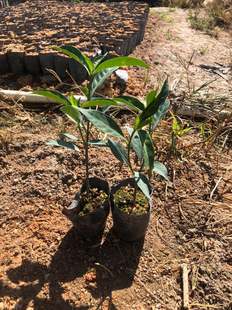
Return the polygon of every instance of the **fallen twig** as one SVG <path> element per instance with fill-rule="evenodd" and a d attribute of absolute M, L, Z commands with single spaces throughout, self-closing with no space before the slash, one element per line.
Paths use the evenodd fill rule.
<path fill-rule="evenodd" d="M 189 309 L 189 290 L 188 277 L 189 271 L 186 263 L 185 263 L 181 265 L 182 273 L 182 277 L 183 293 L 183 309 Z"/>
<path fill-rule="evenodd" d="M 209 200 L 210 198 L 210 202 L 211 201 L 215 191 L 216 191 L 217 188 L 219 184 L 222 179 L 222 178 L 221 176 L 217 182 L 216 182 L 215 186 L 211 192 L 210 195 Z"/>

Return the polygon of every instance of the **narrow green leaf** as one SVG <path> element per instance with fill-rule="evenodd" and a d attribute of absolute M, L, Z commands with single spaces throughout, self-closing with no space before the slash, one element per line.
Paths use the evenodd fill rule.
<path fill-rule="evenodd" d="M 156 97 L 153 102 L 151 102 L 141 114 L 136 118 L 134 127 L 135 129 L 139 129 L 143 127 L 147 124 L 149 118 L 157 113 L 161 106 L 165 104 L 169 92 L 168 87 L 168 80 L 166 80 L 163 85 L 160 92 Z"/>
<path fill-rule="evenodd" d="M 90 110 L 81 108 L 79 108 L 79 110 L 98 130 L 107 134 L 120 138 L 124 138 L 123 133 L 121 129 L 115 121 L 110 117 L 99 111 L 94 110 Z"/>
<path fill-rule="evenodd" d="M 134 175 L 135 180 L 137 184 L 137 185 L 143 193 L 149 200 L 150 198 L 150 193 L 151 195 L 150 189 L 150 185 L 149 181 L 146 176 L 138 172 L 135 172 Z"/>
<path fill-rule="evenodd" d="M 88 101 L 87 101 L 81 104 L 82 109 L 83 108 L 92 107 L 101 106 L 99 107 L 113 106 L 117 106 L 118 104 L 114 100 L 110 99 L 98 98 L 100 99 L 96 99 Z"/>
<path fill-rule="evenodd" d="M 112 73 L 118 69 L 118 67 L 111 67 L 113 68 L 108 68 L 103 70 L 96 74 L 90 84 L 90 99 L 94 94 L 95 92 L 104 82 Z"/>
<path fill-rule="evenodd" d="M 151 172 L 152 170 L 154 165 L 154 161 L 155 153 L 153 142 L 148 132 L 140 130 L 139 133 L 140 138 L 141 140 L 143 139 L 145 141 L 141 141 L 143 145 L 144 157 L 143 155 L 144 161 L 144 166 L 148 168 Z M 143 135 L 142 139 L 141 136 L 141 135 Z"/>
<path fill-rule="evenodd" d="M 80 89 L 83 95 L 87 98 L 89 97 L 89 90 L 87 86 L 88 85 L 83 85 L 85 86 L 81 86 Z"/>
<path fill-rule="evenodd" d="M 68 56 L 81 64 L 82 64 L 89 74 L 89 76 L 92 72 L 94 68 L 94 66 L 92 62 L 89 57 L 88 57 L 78 49 L 73 46 L 67 45 L 60 47 L 54 47 L 55 50 Z"/>
<path fill-rule="evenodd" d="M 69 133 L 68 133 L 63 132 L 59 134 L 61 135 L 68 139 L 73 141 L 77 141 L 79 139 L 77 137 Z"/>
<path fill-rule="evenodd" d="M 128 107 L 136 110 L 143 111 L 145 108 L 144 104 L 139 100 L 135 97 L 129 96 L 119 96 L 121 97 L 116 97 L 113 99 L 119 102 L 123 103 Z"/>
<path fill-rule="evenodd" d="M 79 150 L 77 146 L 73 143 L 72 142 L 68 142 L 61 140 L 51 140 L 49 141 L 45 144 L 52 146 L 62 147 L 73 150 Z"/>
<path fill-rule="evenodd" d="M 94 64 L 95 68 L 107 57 L 108 53 L 107 51 L 105 54 L 101 55 L 96 55 L 92 60 L 92 61 Z"/>
<path fill-rule="evenodd" d="M 167 168 L 166 167 L 165 165 L 158 161 L 155 161 L 154 164 L 153 169 L 153 173 L 154 171 L 157 175 L 158 174 L 164 178 L 168 181 L 169 181 Z"/>
<path fill-rule="evenodd" d="M 123 163 L 127 165 L 128 165 L 128 161 L 127 152 L 123 145 L 110 139 L 108 139 L 108 146 L 110 147 L 111 151 L 116 158 Z"/>
<path fill-rule="evenodd" d="M 91 140 L 87 143 L 90 145 L 102 147 L 108 147 L 108 143 L 106 141 L 98 139 L 94 140 Z"/>
<path fill-rule="evenodd" d="M 147 68 L 149 67 L 145 62 L 139 59 L 134 58 L 132 57 L 123 56 L 119 57 L 116 57 L 105 61 L 99 64 L 96 68 L 94 73 L 97 73 L 103 70 L 104 69 L 115 67 L 127 67 L 131 66 Z"/>
<path fill-rule="evenodd" d="M 155 101 L 157 95 L 157 91 L 153 90 L 149 92 L 146 97 L 146 106 L 148 106 Z"/>
<path fill-rule="evenodd" d="M 53 90 L 37 90 L 32 93 L 46 97 L 52 100 L 53 101 L 58 103 L 64 105 L 70 104 L 69 100 L 62 94 L 60 92 Z"/>
<path fill-rule="evenodd" d="M 77 107 L 80 105 L 80 99 L 77 100 L 73 95 L 69 96 L 68 98 L 72 106 Z"/>
<path fill-rule="evenodd" d="M 79 110 L 75 107 L 70 105 L 66 105 L 61 108 L 61 111 L 65 113 L 69 118 L 77 124 L 81 123 L 80 122 L 80 115 Z"/>
<path fill-rule="evenodd" d="M 181 134 L 182 132 L 182 136 L 190 132 L 193 128 L 191 127 L 186 127 L 188 128 L 183 128 Z"/>
<path fill-rule="evenodd" d="M 162 119 L 163 119 L 167 112 L 170 106 L 170 102 L 167 98 L 167 100 L 165 100 L 164 104 L 160 106 L 156 113 L 153 115 L 152 124 L 152 129 L 154 130 Z"/>
<path fill-rule="evenodd" d="M 173 118 L 172 125 L 172 130 L 174 134 L 178 136 L 179 132 L 181 129 L 180 123 L 179 123 L 177 119 L 173 114 L 172 116 L 172 120 Z"/>
<path fill-rule="evenodd" d="M 135 132 L 135 133 L 132 139 L 131 143 L 132 147 L 136 154 L 140 162 L 144 161 L 143 160 L 143 146 L 141 142 L 140 136 L 139 136 L 138 132 Z M 131 127 L 127 127 L 127 130 L 130 136 L 131 136 L 132 132 L 133 134 L 133 129 Z"/>

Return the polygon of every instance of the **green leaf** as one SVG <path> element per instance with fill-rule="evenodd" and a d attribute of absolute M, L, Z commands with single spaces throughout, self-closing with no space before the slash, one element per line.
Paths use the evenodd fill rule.
<path fill-rule="evenodd" d="M 68 98 L 72 106 L 77 107 L 80 105 L 80 99 L 77 100 L 73 95 L 69 96 Z"/>
<path fill-rule="evenodd" d="M 148 168 L 148 169 L 152 171 L 154 165 L 154 161 L 155 153 L 153 142 L 148 132 L 145 131 L 140 129 L 139 134 L 143 147 L 143 151 L 144 155 L 143 156 L 144 162 L 144 166 Z"/>
<path fill-rule="evenodd" d="M 62 94 L 60 92 L 53 90 L 37 90 L 39 91 L 35 91 L 32 93 L 46 97 L 52 100 L 53 101 L 58 103 L 64 105 L 70 104 L 69 100 Z"/>
<path fill-rule="evenodd" d="M 119 57 L 116 57 L 105 61 L 99 64 L 96 68 L 94 73 L 97 73 L 103 70 L 104 69 L 115 67 L 127 67 L 131 66 L 147 68 L 149 67 L 145 62 L 139 59 L 134 58 L 132 57 L 123 56 Z"/>
<path fill-rule="evenodd" d="M 154 164 L 153 169 L 153 173 L 154 171 L 157 175 L 158 174 L 164 178 L 168 181 L 169 181 L 167 168 L 166 167 L 165 165 L 158 161 L 155 161 Z"/>
<path fill-rule="evenodd" d="M 79 110 L 88 120 L 90 122 L 100 131 L 113 136 L 120 138 L 124 138 L 123 133 L 121 129 L 115 121 L 110 117 L 99 111 L 94 110 L 90 110 L 81 108 L 79 108 Z"/>
<path fill-rule="evenodd" d="M 83 93 L 86 98 L 88 98 L 89 94 L 89 90 L 87 86 L 88 85 L 83 85 L 85 86 L 81 86 L 80 89 L 82 93 Z"/>
<path fill-rule="evenodd" d="M 193 128 L 192 127 L 188 127 L 183 129 L 182 130 L 181 132 L 182 136 L 190 132 Z"/>
<path fill-rule="evenodd" d="M 153 116 L 152 123 L 152 129 L 154 130 L 157 126 L 159 123 L 163 118 L 167 112 L 170 106 L 170 101 L 168 100 L 166 100 L 163 105 L 161 105 L 157 111 Z"/>
<path fill-rule="evenodd" d="M 128 165 L 128 159 L 126 150 L 123 145 L 110 139 L 108 139 L 108 146 L 110 147 L 111 151 L 116 158 L 123 163 L 127 165 Z"/>
<path fill-rule="evenodd" d="M 66 106 L 61 107 L 61 111 L 65 113 L 71 120 L 77 124 L 81 123 L 80 122 L 80 115 L 79 110 L 75 107 L 70 105 L 66 105 Z"/>
<path fill-rule="evenodd" d="M 149 92 L 146 97 L 146 106 L 148 106 L 155 101 L 157 95 L 157 91 L 153 90 Z"/>
<path fill-rule="evenodd" d="M 90 84 L 90 98 L 92 97 L 95 92 L 104 82 L 112 73 L 118 69 L 118 67 L 111 67 L 113 68 L 108 68 L 103 70 L 95 75 L 93 79 Z"/>
<path fill-rule="evenodd" d="M 77 146 L 73 143 L 72 142 L 68 142 L 61 140 L 51 140 L 49 141 L 45 144 L 52 146 L 62 147 L 73 150 L 79 150 Z"/>
<path fill-rule="evenodd" d="M 138 132 L 135 132 L 131 142 L 131 145 L 137 156 L 140 162 L 141 161 L 143 160 L 143 146 L 139 135 Z M 132 135 L 133 131 L 134 130 L 130 127 L 127 127 L 128 132 L 130 136 Z"/>
<path fill-rule="evenodd" d="M 91 140 L 87 143 L 90 145 L 102 147 L 108 147 L 108 143 L 106 141 L 98 139 L 94 140 Z"/>
<path fill-rule="evenodd" d="M 132 139 L 131 145 L 137 156 L 140 161 L 140 162 L 144 161 L 144 166 L 152 170 L 153 168 L 155 153 L 153 142 L 148 132 L 144 130 L 138 130 L 134 135 Z M 127 128 L 128 131 L 130 135 L 132 134 L 133 130 L 132 128 Z"/>
<path fill-rule="evenodd" d="M 77 137 L 73 135 L 68 133 L 63 133 L 63 132 L 59 135 L 61 135 L 68 139 L 73 141 L 77 141 L 79 139 Z"/>
<path fill-rule="evenodd" d="M 73 46 L 67 45 L 60 47 L 54 47 L 55 50 L 68 56 L 84 66 L 84 67 L 87 71 L 90 76 L 94 68 L 94 66 L 92 62 L 89 57 L 88 57 L 78 49 Z"/>
<path fill-rule="evenodd" d="M 150 196 L 151 192 L 150 189 L 150 185 L 149 181 L 146 176 L 138 172 L 135 172 L 134 175 L 135 180 L 137 184 L 137 185 L 146 197 L 149 199 L 151 198 Z"/>
<path fill-rule="evenodd" d="M 164 105 L 167 98 L 169 92 L 168 87 L 168 80 L 166 80 L 163 85 L 160 92 L 156 97 L 153 102 L 151 102 L 141 114 L 136 118 L 134 127 L 135 129 L 139 129 L 143 127 L 147 124 L 150 117 L 154 115 L 155 115 L 162 105 Z"/>
<path fill-rule="evenodd" d="M 135 97 L 129 96 L 119 96 L 121 97 L 116 97 L 113 99 L 119 102 L 123 103 L 130 108 L 135 109 L 141 111 L 143 111 L 145 108 L 144 104 L 139 100 Z"/>
<path fill-rule="evenodd" d="M 181 129 L 181 126 L 176 117 L 172 114 L 172 120 L 173 118 L 172 125 L 172 130 L 175 135 L 178 136 Z"/>
<path fill-rule="evenodd" d="M 113 106 L 118 105 L 114 100 L 110 99 L 98 98 L 100 99 L 96 99 L 88 101 L 87 101 L 81 104 L 82 109 L 83 108 L 92 107 L 100 106 L 101 107 L 109 106 Z"/>
<path fill-rule="evenodd" d="M 105 54 L 101 55 L 97 55 L 93 58 L 92 62 L 93 62 L 95 67 L 97 67 L 97 65 L 98 65 L 107 57 L 108 53 L 107 51 Z"/>

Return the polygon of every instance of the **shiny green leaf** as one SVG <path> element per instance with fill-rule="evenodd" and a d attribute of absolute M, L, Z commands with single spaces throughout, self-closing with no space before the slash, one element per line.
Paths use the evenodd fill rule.
<path fill-rule="evenodd" d="M 162 105 L 166 105 L 165 104 L 169 91 L 168 84 L 168 80 L 166 80 L 163 85 L 160 92 L 156 97 L 153 102 L 151 102 L 141 114 L 136 118 L 134 127 L 135 129 L 139 129 L 143 127 L 147 124 L 150 117 L 154 115 L 155 115 Z"/>
<path fill-rule="evenodd" d="M 57 103 L 64 105 L 70 104 L 69 100 L 62 94 L 60 92 L 53 90 L 36 90 L 38 91 L 34 91 L 34 95 L 35 94 L 46 97 Z"/>
<path fill-rule="evenodd" d="M 143 161 L 143 146 L 141 142 L 140 136 L 139 136 L 138 132 L 135 132 L 132 139 L 131 144 L 131 145 L 137 156 L 139 160 L 139 161 Z M 133 131 L 133 129 L 131 127 L 127 127 L 128 132 L 130 136 L 132 135 Z"/>
<path fill-rule="evenodd" d="M 77 107 L 80 105 L 80 99 L 77 99 L 72 95 L 68 97 L 69 100 L 72 106 Z"/>
<path fill-rule="evenodd" d="M 90 145 L 102 147 L 108 147 L 108 143 L 106 141 L 98 139 L 94 140 L 91 140 L 87 143 Z"/>
<path fill-rule="evenodd" d="M 113 136 L 120 138 L 124 138 L 123 133 L 121 129 L 115 121 L 110 117 L 99 111 L 86 109 L 80 108 L 79 110 L 87 119 L 90 122 L 100 131 Z"/>
<path fill-rule="evenodd" d="M 112 73 L 118 69 L 118 67 L 111 67 L 113 68 L 108 68 L 101 71 L 94 76 L 92 81 L 90 83 L 90 98 L 92 97 L 95 92 L 104 82 Z"/>
<path fill-rule="evenodd" d="M 107 51 L 105 54 L 101 55 L 97 55 L 92 59 L 92 63 L 93 62 L 95 67 L 96 67 L 107 57 L 108 53 Z"/>
<path fill-rule="evenodd" d="M 100 106 L 101 107 L 113 106 L 118 105 L 114 100 L 110 99 L 99 98 L 97 99 L 92 100 L 88 101 L 87 101 L 81 104 L 82 109 L 83 108 L 92 107 Z"/>
<path fill-rule="evenodd" d="M 149 67 L 145 62 L 139 59 L 133 58 L 134 57 L 120 56 L 122 57 L 118 57 L 112 58 L 101 63 L 97 66 L 94 73 L 97 73 L 105 69 L 115 67 L 127 67 L 131 66 L 147 68 Z"/>
<path fill-rule="evenodd" d="M 78 49 L 73 46 L 67 45 L 66 46 L 58 47 L 54 47 L 55 50 L 68 56 L 73 59 L 79 63 L 83 65 L 83 66 L 89 74 L 89 76 L 92 72 L 94 68 L 94 66 L 92 62 L 88 56 L 87 56 Z"/>
<path fill-rule="evenodd" d="M 150 199 L 150 195 L 151 193 L 150 189 L 150 185 L 149 181 L 146 176 L 138 172 L 135 172 L 134 175 L 135 180 L 137 185 L 143 193 L 148 199 Z"/>
<path fill-rule="evenodd" d="M 148 106 L 154 102 L 156 98 L 157 94 L 157 91 L 153 90 L 149 92 L 146 97 L 146 106 Z"/>
<path fill-rule="evenodd" d="M 123 163 L 127 165 L 128 165 L 128 161 L 127 152 L 123 145 L 118 142 L 116 142 L 110 139 L 108 139 L 108 146 L 110 147 L 111 151 L 116 158 Z"/>
<path fill-rule="evenodd" d="M 154 164 L 153 169 L 153 173 L 154 171 L 157 175 L 158 174 L 164 178 L 168 181 L 169 181 L 167 168 L 166 167 L 165 165 L 158 161 L 155 161 Z"/>
<path fill-rule="evenodd" d="M 152 129 L 154 130 L 162 119 L 163 119 L 168 110 L 170 106 L 170 102 L 167 98 L 167 100 L 165 100 L 164 104 L 160 106 L 156 113 L 153 115 L 152 120 Z"/>
<path fill-rule="evenodd" d="M 138 99 L 136 97 L 130 96 L 121 96 L 119 97 L 115 97 L 114 100 L 115 100 L 126 105 L 128 107 L 136 110 L 143 111 L 145 108 L 144 104 Z"/>
<path fill-rule="evenodd" d="M 63 133 L 59 134 L 61 135 L 68 139 L 73 141 L 77 141 L 79 139 L 77 137 L 69 133 Z"/>
<path fill-rule="evenodd" d="M 65 113 L 69 118 L 77 124 L 81 123 L 80 122 L 80 115 L 79 110 L 75 107 L 70 105 L 66 105 L 61 108 L 61 111 Z"/>
<path fill-rule="evenodd" d="M 138 132 L 143 148 L 143 154 L 144 166 L 150 170 L 152 171 L 154 163 L 154 160 L 155 154 L 153 142 L 148 132 L 143 130 L 141 130 Z"/>
<path fill-rule="evenodd" d="M 79 150 L 77 146 L 73 143 L 72 142 L 68 142 L 61 140 L 51 140 L 49 141 L 45 144 L 52 146 L 62 147 L 73 150 Z"/>

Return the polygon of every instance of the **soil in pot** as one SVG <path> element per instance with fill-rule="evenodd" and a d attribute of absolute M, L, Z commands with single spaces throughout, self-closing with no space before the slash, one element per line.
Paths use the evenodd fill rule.
<path fill-rule="evenodd" d="M 82 207 L 81 211 L 79 212 L 79 216 L 81 217 L 89 214 L 89 213 L 97 211 L 104 203 L 108 198 L 108 196 L 103 190 L 96 188 L 90 188 L 88 193 L 87 191 L 86 191 L 81 194 L 80 203 Z"/>
<path fill-rule="evenodd" d="M 100 238 L 104 230 L 106 222 L 110 207 L 109 202 L 109 186 L 107 182 L 103 180 L 96 178 L 89 178 L 89 190 L 87 190 L 87 184 L 86 180 L 81 188 L 80 192 L 76 194 L 75 198 L 69 207 L 65 208 L 63 212 L 72 222 L 76 228 L 79 235 L 86 239 L 94 240 Z"/>
<path fill-rule="evenodd" d="M 118 209 L 126 214 L 131 214 L 140 215 L 145 214 L 149 211 L 149 207 L 148 202 L 146 198 L 140 190 L 137 190 L 136 194 L 136 198 L 134 201 L 134 196 L 135 188 L 130 186 L 125 186 L 127 187 L 122 187 L 115 193 L 114 198 L 114 203 L 115 205 Z"/>
<path fill-rule="evenodd" d="M 143 238 L 146 232 L 150 219 L 151 201 L 148 200 L 138 188 L 136 194 L 136 198 L 134 201 L 134 188 L 135 184 L 133 179 L 128 179 L 121 182 L 117 185 L 112 188 L 111 195 L 111 203 L 113 220 L 114 224 L 113 229 L 120 239 L 127 241 L 134 241 Z"/>

